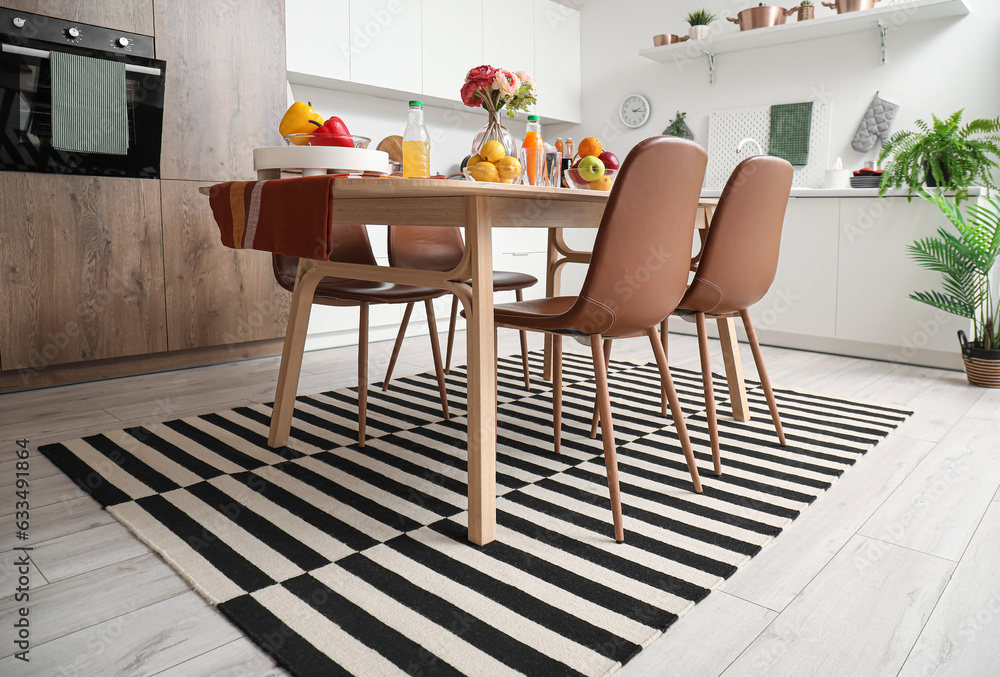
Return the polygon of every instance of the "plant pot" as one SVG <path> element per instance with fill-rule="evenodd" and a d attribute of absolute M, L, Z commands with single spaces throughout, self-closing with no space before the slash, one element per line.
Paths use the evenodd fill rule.
<path fill-rule="evenodd" d="M 1000 350 L 989 350 L 982 348 L 980 344 L 969 342 L 964 331 L 958 330 L 958 336 L 968 381 L 971 385 L 990 388 L 1000 388 Z"/>
<path fill-rule="evenodd" d="M 797 17 L 797 21 L 802 22 L 800 21 L 810 20 L 815 18 L 815 7 L 812 5 L 803 5 L 799 7 Z"/>
<path fill-rule="evenodd" d="M 938 187 L 937 181 L 932 172 L 929 164 L 925 164 L 924 168 L 926 172 L 925 181 L 926 186 L 931 188 Z M 944 180 L 944 186 L 947 187 L 950 182 L 950 173 L 946 167 L 942 167 L 942 177 Z"/>
<path fill-rule="evenodd" d="M 710 33 L 710 29 L 708 25 L 692 25 L 689 29 L 689 36 L 691 39 L 698 40 L 707 39 Z"/>

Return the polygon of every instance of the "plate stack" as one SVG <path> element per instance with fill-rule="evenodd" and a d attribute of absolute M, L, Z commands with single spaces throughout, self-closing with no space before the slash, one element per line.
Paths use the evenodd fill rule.
<path fill-rule="evenodd" d="M 852 176 L 850 179 L 850 184 L 852 188 L 878 188 L 881 181 L 881 175 L 864 175 L 860 176 Z"/>

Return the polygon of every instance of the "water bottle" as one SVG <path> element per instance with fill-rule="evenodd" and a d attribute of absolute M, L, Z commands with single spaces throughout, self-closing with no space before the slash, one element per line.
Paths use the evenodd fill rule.
<path fill-rule="evenodd" d="M 430 139 L 429 134 L 424 122 L 422 101 L 414 100 L 409 102 L 409 110 L 408 119 L 403 136 L 403 176 L 411 178 L 429 178 Z"/>

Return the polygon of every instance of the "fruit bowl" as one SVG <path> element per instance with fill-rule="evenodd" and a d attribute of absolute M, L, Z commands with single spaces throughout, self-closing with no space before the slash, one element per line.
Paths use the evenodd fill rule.
<path fill-rule="evenodd" d="M 500 174 L 499 169 L 496 173 L 495 178 L 491 176 L 483 179 L 481 173 L 477 179 L 477 173 L 473 171 L 473 168 L 467 166 L 462 169 L 462 173 L 467 180 L 509 184 L 522 184 L 525 172 L 523 168 L 518 168 L 517 176 L 505 179 L 500 178 Z"/>
<path fill-rule="evenodd" d="M 610 191 L 619 170 L 606 168 L 602 177 L 594 181 L 589 181 L 583 178 L 577 168 L 571 168 L 564 171 L 565 182 L 567 186 L 574 189 Z"/>
<path fill-rule="evenodd" d="M 372 139 L 366 137 L 353 135 L 347 136 L 337 135 L 326 133 L 296 133 L 294 134 L 289 134 L 283 137 L 287 145 L 306 146 L 330 146 L 351 147 L 363 149 L 367 148 Z"/>

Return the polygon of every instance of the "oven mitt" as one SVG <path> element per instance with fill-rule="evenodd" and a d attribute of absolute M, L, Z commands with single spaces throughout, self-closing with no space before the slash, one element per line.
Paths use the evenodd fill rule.
<path fill-rule="evenodd" d="M 889 139 L 891 128 L 900 106 L 881 98 L 876 94 L 866 112 L 852 141 L 852 149 L 861 152 L 867 152 L 873 149 L 877 141 L 885 142 Z"/>

